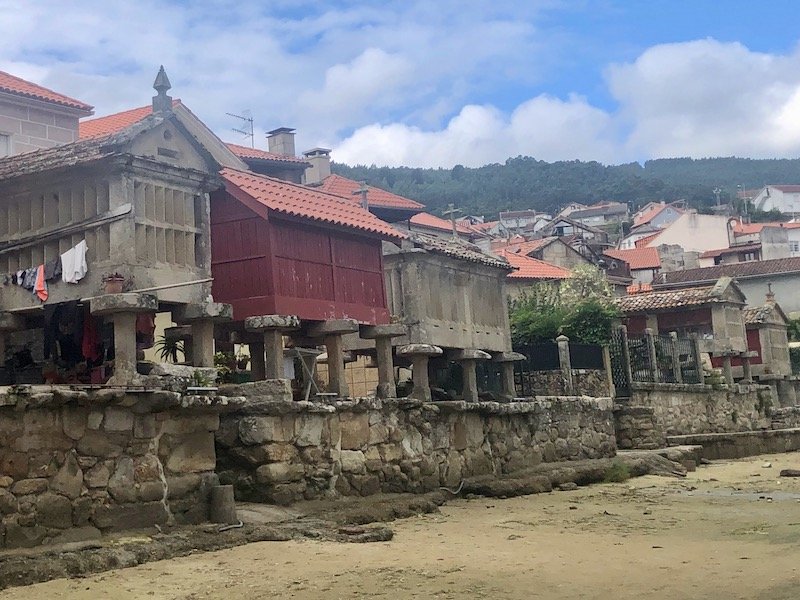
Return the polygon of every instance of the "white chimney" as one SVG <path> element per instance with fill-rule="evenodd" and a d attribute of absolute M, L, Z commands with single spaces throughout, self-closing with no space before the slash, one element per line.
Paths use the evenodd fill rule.
<path fill-rule="evenodd" d="M 295 157 L 295 129 L 286 127 L 281 127 L 267 132 L 268 148 L 270 152 L 281 155 Z"/>
<path fill-rule="evenodd" d="M 306 185 L 314 185 L 320 183 L 331 174 L 330 153 L 332 149 L 320 148 L 314 148 L 302 153 L 307 162 L 311 164 L 311 167 L 307 168 L 304 177 Z"/>

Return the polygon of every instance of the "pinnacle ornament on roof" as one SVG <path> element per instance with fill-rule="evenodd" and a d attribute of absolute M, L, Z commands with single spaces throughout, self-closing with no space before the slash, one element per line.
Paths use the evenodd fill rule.
<path fill-rule="evenodd" d="M 153 88 L 157 91 L 157 95 L 153 97 L 152 109 L 154 113 L 162 112 L 163 113 L 172 112 L 172 98 L 167 95 L 167 91 L 172 87 L 163 65 L 161 65 L 157 75 L 153 84 Z"/>

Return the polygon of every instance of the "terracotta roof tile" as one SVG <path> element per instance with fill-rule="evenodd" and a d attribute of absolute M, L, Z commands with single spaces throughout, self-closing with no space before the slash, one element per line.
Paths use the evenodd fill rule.
<path fill-rule="evenodd" d="M 423 210 L 425 206 L 417 202 L 392 193 L 373 186 L 368 186 L 367 198 L 369 205 L 375 207 L 415 210 Z M 339 175 L 334 174 L 325 178 L 318 188 L 324 191 L 358 202 L 358 197 L 352 194 L 360 188 L 361 183 L 344 177 Z"/>
<path fill-rule="evenodd" d="M 659 231 L 639 239 L 634 243 L 636 248 L 647 247 L 650 242 L 652 241 L 662 233 L 662 231 Z"/>
<path fill-rule="evenodd" d="M 548 245 L 552 242 L 557 241 L 559 237 L 552 236 L 533 240 L 528 240 L 521 242 L 508 244 L 505 249 L 516 254 L 525 255 L 527 256 L 536 251 Z"/>
<path fill-rule="evenodd" d="M 729 254 L 735 254 L 741 252 L 760 250 L 762 246 L 761 243 L 751 243 L 749 244 L 742 244 L 735 246 L 724 248 L 708 250 L 704 252 L 700 255 L 700 258 L 714 258 Z"/>
<path fill-rule="evenodd" d="M 444 231 L 452 232 L 452 222 L 426 212 L 420 212 L 411 217 L 410 222 L 414 225 Z M 456 223 L 456 232 L 467 235 L 472 234 L 472 230 L 467 226 L 462 224 Z"/>
<path fill-rule="evenodd" d="M 220 173 L 226 183 L 226 189 L 235 197 L 242 199 L 241 193 L 271 211 L 376 234 L 384 238 L 404 238 L 403 234 L 356 204 L 320 190 L 249 172 L 224 167 Z"/>
<path fill-rule="evenodd" d="M 88 112 L 92 111 L 92 106 L 39 85 L 20 78 L 0 70 L 0 91 L 35 99 Z"/>
<path fill-rule="evenodd" d="M 528 280 L 544 280 L 565 279 L 571 276 L 569 271 L 553 264 L 524 255 L 507 250 L 500 250 L 495 253 L 506 259 L 516 270 L 508 274 L 507 278 L 515 280 L 521 279 Z"/>
<path fill-rule="evenodd" d="M 626 294 L 630 295 L 649 292 L 653 291 L 653 288 L 651 284 L 638 282 L 630 285 L 626 288 Z"/>
<path fill-rule="evenodd" d="M 259 149 L 226 142 L 226 145 L 235 155 L 244 160 L 249 159 L 291 163 L 301 165 L 309 165 L 309 163 L 303 158 L 275 153 Z"/>
<path fill-rule="evenodd" d="M 746 235 L 760 233 L 764 227 L 777 227 L 791 229 L 795 229 L 800 228 L 800 223 L 782 222 L 770 222 L 768 223 L 737 223 L 733 229 L 735 235 Z"/>
<path fill-rule="evenodd" d="M 670 207 L 679 214 L 683 214 L 683 210 L 668 204 L 663 204 L 652 207 L 634 219 L 633 227 L 637 227 L 648 223 L 657 216 L 664 210 L 669 207 Z"/>
<path fill-rule="evenodd" d="M 800 256 L 799 257 L 785 258 L 718 265 L 710 267 L 698 268 L 664 273 L 660 275 L 662 284 L 679 284 L 715 281 L 724 276 L 735 278 L 754 277 L 765 275 L 800 272 Z"/>
<path fill-rule="evenodd" d="M 84 120 L 79 123 L 79 137 L 83 139 L 103 136 L 116 133 L 140 121 L 146 117 L 152 114 L 152 105 L 132 109 L 97 118 Z M 176 106 L 182 102 L 178 99 L 173 99 L 173 106 Z"/>
<path fill-rule="evenodd" d="M 661 265 L 660 257 L 657 248 L 643 247 L 645 248 L 623 249 L 610 249 L 605 251 L 605 254 L 626 262 L 630 265 L 631 270 L 652 269 L 659 269 Z"/>
<path fill-rule="evenodd" d="M 625 313 L 637 313 L 663 309 L 667 309 L 703 305 L 715 302 L 721 302 L 722 298 L 715 291 L 715 285 L 702 287 L 664 291 L 657 291 L 635 294 L 618 298 L 615 301 L 620 309 Z"/>
<path fill-rule="evenodd" d="M 409 236 L 416 246 L 431 252 L 466 261 L 484 264 L 510 271 L 513 267 L 503 258 L 488 254 L 475 245 L 461 239 L 445 239 L 435 235 L 420 233 L 414 233 Z"/>

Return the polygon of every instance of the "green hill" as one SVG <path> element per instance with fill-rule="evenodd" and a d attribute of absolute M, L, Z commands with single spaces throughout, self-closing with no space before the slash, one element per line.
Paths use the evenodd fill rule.
<path fill-rule="evenodd" d="M 649 201 L 686 199 L 690 205 L 702 210 L 715 204 L 714 188 L 720 188 L 723 203 L 736 196 L 737 186 L 745 186 L 748 190 L 761 188 L 766 184 L 800 184 L 800 159 L 750 159 L 733 157 L 700 159 L 683 158 L 650 160 L 643 165 L 636 163 L 608 166 L 595 162 L 565 161 L 550 163 L 522 156 L 509 159 L 503 164 L 492 164 L 477 168 L 469 168 L 458 165 L 451 169 L 426 169 L 418 168 L 333 165 L 333 171 L 352 179 L 361 180 L 423 203 L 433 212 L 440 212 L 451 202 L 467 214 L 496 215 L 499 211 L 530 208 L 542 211 L 553 211 L 571 201 L 587 204 L 603 200 L 627 202 L 634 208 Z"/>

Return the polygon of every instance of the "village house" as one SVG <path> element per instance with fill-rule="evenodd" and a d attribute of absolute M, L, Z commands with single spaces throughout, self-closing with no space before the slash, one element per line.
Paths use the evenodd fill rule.
<path fill-rule="evenodd" d="M 524 294 L 531 285 L 543 282 L 550 282 L 556 285 L 570 276 L 570 271 L 561 267 L 529 256 L 521 253 L 517 253 L 507 249 L 502 249 L 494 252 L 499 256 L 507 260 L 515 270 L 508 273 L 506 277 L 506 286 L 508 298 L 513 300 Z"/>
<path fill-rule="evenodd" d="M 624 203 L 608 201 L 606 202 L 599 202 L 589 206 L 572 210 L 562 216 L 568 216 L 571 220 L 576 221 L 582 224 L 597 227 L 610 224 L 618 224 L 628 219 L 629 214 L 628 205 Z"/>
<path fill-rule="evenodd" d="M 678 245 L 686 252 L 702 252 L 719 248 L 727 247 L 729 242 L 728 217 L 716 215 L 707 215 L 699 214 L 695 211 L 690 210 L 668 225 L 661 231 L 649 238 L 645 245 L 649 247 L 657 247 L 663 245 Z"/>
<path fill-rule="evenodd" d="M 630 273 L 635 282 L 642 284 L 651 284 L 661 269 L 661 262 L 659 252 L 656 248 L 645 247 L 643 248 L 624 249 L 619 250 L 613 249 L 606 250 L 605 254 L 611 257 L 628 263 L 630 269 Z"/>
<path fill-rule="evenodd" d="M 85 103 L 48 89 L 0 70 L 0 157 L 12 155 L 72 142 L 78 139 L 78 119 L 91 115 L 94 108 Z"/>
<path fill-rule="evenodd" d="M 758 192 L 753 199 L 752 203 L 757 210 L 766 211 L 776 210 L 782 213 L 795 216 L 800 213 L 800 185 L 772 185 L 767 185 Z"/>

